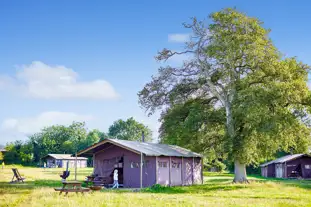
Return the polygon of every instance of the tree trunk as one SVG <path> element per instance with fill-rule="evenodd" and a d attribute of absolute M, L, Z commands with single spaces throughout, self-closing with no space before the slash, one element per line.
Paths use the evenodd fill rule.
<path fill-rule="evenodd" d="M 248 183 L 246 172 L 246 166 L 245 164 L 241 164 L 240 162 L 236 160 L 235 162 L 235 166 L 233 167 L 235 167 L 234 174 L 235 174 L 233 182 L 236 183 Z"/>
<path fill-rule="evenodd" d="M 233 122 L 232 111 L 230 103 L 226 103 L 226 107 L 225 105 L 226 111 L 226 118 L 227 132 L 230 138 L 233 139 L 234 139 L 235 135 L 234 124 Z"/>
<path fill-rule="evenodd" d="M 235 176 L 233 182 L 236 183 L 248 183 L 247 177 L 246 174 L 246 166 L 245 164 L 241 164 L 238 160 L 235 160 L 234 172 Z M 231 105 L 228 101 L 226 104 L 226 118 L 227 132 L 231 140 L 231 142 L 234 142 L 235 136 L 234 122 L 233 121 Z"/>

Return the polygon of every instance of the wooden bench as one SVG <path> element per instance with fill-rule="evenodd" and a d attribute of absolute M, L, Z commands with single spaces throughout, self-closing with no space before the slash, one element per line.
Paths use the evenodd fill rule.
<path fill-rule="evenodd" d="M 17 168 L 12 168 L 13 173 L 13 177 L 10 183 L 20 182 L 24 183 L 25 178 L 21 177 L 21 176 Z"/>
<path fill-rule="evenodd" d="M 82 187 L 77 189 L 73 188 L 73 189 L 68 188 L 62 189 L 64 188 L 57 188 L 53 189 L 56 191 L 65 192 L 89 192 L 90 190 L 90 188 L 86 188 Z"/>
<path fill-rule="evenodd" d="M 60 195 L 64 192 L 66 196 L 69 192 L 74 192 L 79 193 L 77 192 L 85 193 L 83 192 L 88 192 L 91 190 L 88 188 L 84 188 L 81 186 L 82 184 L 81 182 L 75 181 L 64 181 L 63 183 L 62 181 L 63 187 L 61 188 L 54 188 L 55 191 L 59 191 L 61 193 L 59 193 Z"/>

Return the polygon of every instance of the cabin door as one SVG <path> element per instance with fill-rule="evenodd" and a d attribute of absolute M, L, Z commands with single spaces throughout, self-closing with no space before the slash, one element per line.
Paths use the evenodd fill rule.
<path fill-rule="evenodd" d="M 283 171 L 282 164 L 276 164 L 276 178 L 282 178 L 283 176 Z"/>

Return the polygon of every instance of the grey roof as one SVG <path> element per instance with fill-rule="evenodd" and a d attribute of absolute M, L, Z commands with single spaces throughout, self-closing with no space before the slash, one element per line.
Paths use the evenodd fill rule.
<path fill-rule="evenodd" d="M 64 160 L 73 160 L 76 158 L 71 156 L 73 155 L 69 154 L 49 154 L 44 157 L 42 158 L 51 157 L 55 159 Z M 82 157 L 77 157 L 78 160 L 85 160 L 88 158 Z"/>
<path fill-rule="evenodd" d="M 155 143 L 145 142 L 132 141 L 115 139 L 106 139 L 94 145 L 78 153 L 78 154 L 82 154 L 98 146 L 107 142 L 109 142 L 113 144 L 121 145 L 122 146 L 144 154 L 148 156 L 165 156 L 186 157 L 202 157 L 202 155 L 181 147 L 173 145 L 159 144 Z"/>
<path fill-rule="evenodd" d="M 0 149 L 0 152 L 6 152 L 6 150 L 4 149 Z"/>
<path fill-rule="evenodd" d="M 292 155 L 287 155 L 271 161 L 269 162 L 267 162 L 259 166 L 264 167 L 271 164 L 282 163 L 298 158 L 305 155 L 305 156 L 309 156 L 305 154 L 294 154 Z"/>

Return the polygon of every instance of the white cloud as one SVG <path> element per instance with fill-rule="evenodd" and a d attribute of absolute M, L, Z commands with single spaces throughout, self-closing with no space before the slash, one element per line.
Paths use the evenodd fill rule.
<path fill-rule="evenodd" d="M 190 39 L 190 34 L 169 34 L 168 37 L 168 41 L 171 42 L 183 43 L 189 41 Z"/>
<path fill-rule="evenodd" d="M 47 99 L 75 98 L 96 99 L 114 99 L 118 98 L 118 95 L 110 83 L 102 79 L 90 81 L 80 81 L 77 73 L 70 68 L 63 66 L 51 66 L 38 61 L 34 61 L 29 65 L 25 65 L 18 67 L 18 71 L 15 77 L 0 76 L 0 90 L 5 89 L 31 97 Z"/>
<path fill-rule="evenodd" d="M 82 115 L 71 112 L 47 111 L 49 112 L 44 112 L 34 117 L 20 118 L 9 118 L 3 121 L 1 127 L 1 131 L 4 132 L 10 132 L 19 133 L 25 135 L 33 134 L 34 133 L 39 132 L 42 128 L 53 125 L 69 125 L 74 121 L 89 121 L 93 119 L 94 119 L 94 117 L 89 115 Z"/>

